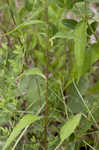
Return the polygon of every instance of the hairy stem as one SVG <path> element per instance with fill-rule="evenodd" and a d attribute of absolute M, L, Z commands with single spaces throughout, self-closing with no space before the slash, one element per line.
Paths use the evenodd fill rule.
<path fill-rule="evenodd" d="M 46 100 L 45 115 L 45 136 L 44 145 L 44 149 L 47 150 L 47 135 L 48 121 L 48 64 L 49 62 L 48 57 L 49 43 L 49 33 L 48 18 L 48 13 L 47 0 L 44 0 L 45 15 L 46 27 Z"/>

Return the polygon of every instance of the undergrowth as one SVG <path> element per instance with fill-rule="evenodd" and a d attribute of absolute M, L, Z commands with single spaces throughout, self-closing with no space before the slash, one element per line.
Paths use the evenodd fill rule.
<path fill-rule="evenodd" d="M 20 1 L 16 0 L 1 0 L 0 3 L 0 149 L 5 150 L 61 150 L 99 150 L 99 75 L 99 18 L 98 7 L 99 5 L 98 0 L 25 0 Z"/>

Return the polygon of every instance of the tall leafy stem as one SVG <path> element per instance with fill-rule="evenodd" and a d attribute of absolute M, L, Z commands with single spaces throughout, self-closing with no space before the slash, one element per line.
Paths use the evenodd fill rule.
<path fill-rule="evenodd" d="M 45 139 L 44 144 L 44 149 L 47 150 L 47 135 L 48 121 L 48 65 L 49 61 L 48 57 L 49 43 L 49 32 L 48 17 L 48 11 L 47 0 L 44 0 L 44 4 L 45 14 L 46 30 L 46 99 L 45 114 L 45 137 L 44 141 Z"/>

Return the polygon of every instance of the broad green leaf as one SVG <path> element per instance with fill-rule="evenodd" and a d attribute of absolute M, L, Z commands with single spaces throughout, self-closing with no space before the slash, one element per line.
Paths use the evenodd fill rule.
<path fill-rule="evenodd" d="M 87 25 L 86 21 L 80 21 L 82 22 L 78 23 L 75 29 L 74 34 L 76 39 L 74 41 L 74 50 L 75 62 L 75 66 L 77 71 L 77 75 L 78 81 L 81 76 L 82 75 L 84 66 L 85 52 L 87 41 L 87 34 L 86 29 L 87 31 Z"/>
<path fill-rule="evenodd" d="M 13 130 L 6 143 L 3 148 L 3 150 L 5 150 L 13 141 L 21 132 L 24 128 L 28 126 L 32 123 L 36 121 L 41 119 L 41 117 L 31 115 L 31 114 L 24 116 L 19 122 Z"/>
<path fill-rule="evenodd" d="M 88 94 L 98 94 L 99 96 L 99 80 L 92 88 L 87 91 Z"/>
<path fill-rule="evenodd" d="M 81 119 L 81 114 L 78 114 L 76 115 L 67 121 L 63 127 L 61 128 L 60 135 L 61 140 L 57 147 L 54 149 L 57 150 L 59 148 L 64 141 L 66 139 L 71 135 L 79 124 L 79 123 Z"/>
<path fill-rule="evenodd" d="M 71 29 L 74 29 L 76 27 L 77 23 L 78 22 L 72 19 L 63 19 L 62 22 L 64 25 Z"/>
<path fill-rule="evenodd" d="M 81 118 L 81 114 L 78 114 L 76 115 L 67 121 L 66 123 L 61 129 L 60 133 L 61 143 L 71 135 L 79 124 Z"/>
<path fill-rule="evenodd" d="M 7 36 L 19 30 L 29 26 L 31 25 L 38 24 L 42 24 L 43 23 L 44 25 L 44 22 L 39 20 L 32 20 L 34 21 L 29 21 L 25 23 L 23 23 L 19 25 L 14 29 L 13 30 L 8 32 L 4 34 L 0 34 L 0 36 Z"/>
<path fill-rule="evenodd" d="M 43 74 L 39 68 L 34 68 L 36 67 L 32 68 L 31 68 L 23 72 L 19 77 L 19 78 L 22 77 L 32 75 L 38 75 L 45 79 L 46 79 L 45 75 Z"/>

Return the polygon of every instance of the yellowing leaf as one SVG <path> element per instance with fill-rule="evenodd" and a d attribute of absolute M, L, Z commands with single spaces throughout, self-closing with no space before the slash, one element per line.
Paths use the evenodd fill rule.
<path fill-rule="evenodd" d="M 85 51 L 87 40 L 87 33 L 86 28 L 87 30 L 87 25 L 86 21 L 81 21 L 81 22 L 77 24 L 74 34 L 75 37 L 74 42 L 74 49 L 75 63 L 76 63 L 75 66 L 77 71 L 77 75 L 78 81 L 81 76 L 83 72 L 84 63 L 85 55 Z"/>
<path fill-rule="evenodd" d="M 21 132 L 22 130 L 23 129 L 28 126 L 32 123 L 36 121 L 41 119 L 41 117 L 31 115 L 31 114 L 24 116 L 19 122 L 13 130 L 6 143 L 3 148 L 3 150 L 5 150 L 13 141 Z"/>

